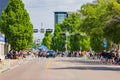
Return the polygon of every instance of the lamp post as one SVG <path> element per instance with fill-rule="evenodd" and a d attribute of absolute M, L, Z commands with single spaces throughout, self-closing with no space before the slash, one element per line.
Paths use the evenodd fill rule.
<path fill-rule="evenodd" d="M 60 35 L 64 35 L 65 37 L 65 51 L 67 55 L 68 49 L 68 38 L 67 37 L 69 36 L 69 32 L 67 31 L 65 32 L 60 33 Z"/>
<path fill-rule="evenodd" d="M 66 38 L 65 43 L 65 51 L 67 55 L 68 52 L 68 42 L 67 37 L 69 36 L 69 32 L 66 32 L 65 34 Z"/>
<path fill-rule="evenodd" d="M 65 37 L 65 51 L 67 55 L 68 51 L 68 40 L 69 32 L 71 29 L 71 27 L 65 27 L 63 28 L 65 32 L 60 33 L 60 35 L 64 35 Z"/>
<path fill-rule="evenodd" d="M 106 51 L 107 44 L 107 40 L 105 39 L 104 38 L 103 45 Z"/>
<path fill-rule="evenodd" d="M 83 46 L 83 37 L 86 36 L 88 36 L 84 33 L 79 34 L 82 36 L 82 48 Z"/>

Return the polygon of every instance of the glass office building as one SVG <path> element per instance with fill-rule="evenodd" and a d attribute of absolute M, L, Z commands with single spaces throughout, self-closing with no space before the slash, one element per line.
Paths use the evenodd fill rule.
<path fill-rule="evenodd" d="M 2 12 L 8 4 L 9 0 L 0 0 L 0 16 Z"/>
<path fill-rule="evenodd" d="M 59 24 L 63 22 L 64 20 L 64 19 L 68 17 L 68 13 L 66 12 L 55 12 L 54 15 L 55 24 Z"/>

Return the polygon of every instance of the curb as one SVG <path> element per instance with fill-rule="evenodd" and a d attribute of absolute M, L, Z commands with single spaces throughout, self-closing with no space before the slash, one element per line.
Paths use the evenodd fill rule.
<path fill-rule="evenodd" d="M 1 68 L 0 73 L 3 73 L 11 69 L 8 69 L 10 68 L 6 69 L 2 69 Z"/>
<path fill-rule="evenodd" d="M 11 70 L 15 68 L 24 64 L 28 63 L 30 61 L 26 61 L 22 63 L 18 63 L 11 67 L 10 67 L 3 69 L 2 68 L 0 69 L 0 73 L 3 73 L 9 70 Z"/>

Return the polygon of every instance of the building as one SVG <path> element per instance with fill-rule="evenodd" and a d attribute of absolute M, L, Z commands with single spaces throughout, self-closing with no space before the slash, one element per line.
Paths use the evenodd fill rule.
<path fill-rule="evenodd" d="M 96 4 L 99 2 L 96 0 L 95 0 L 91 3 Z"/>
<path fill-rule="evenodd" d="M 7 5 L 9 1 L 10 0 L 0 0 L 0 16 L 3 10 L 4 10 Z"/>
<path fill-rule="evenodd" d="M 75 12 L 54 12 L 54 24 L 59 24 L 63 22 L 65 18 L 68 18 L 71 14 L 76 13 L 80 14 L 80 18 L 82 16 L 79 11 Z"/>
<path fill-rule="evenodd" d="M 68 16 L 68 13 L 66 12 L 54 12 L 54 24 L 59 24 L 63 22 L 65 18 L 69 17 Z"/>
<path fill-rule="evenodd" d="M 8 43 L 7 43 L 4 35 L 0 33 L 0 59 L 4 59 L 5 57 L 5 55 L 8 51 L 10 47 L 9 47 Z M 9 1 L 10 0 L 0 0 L 0 17 L 1 17 L 2 12 L 5 8 L 7 5 Z M 0 19 L 1 19 L 2 18 L 0 18 Z"/>
<path fill-rule="evenodd" d="M 10 45 L 8 44 L 4 35 L 0 33 L 0 59 L 4 59 L 6 54 L 7 54 L 10 49 Z"/>

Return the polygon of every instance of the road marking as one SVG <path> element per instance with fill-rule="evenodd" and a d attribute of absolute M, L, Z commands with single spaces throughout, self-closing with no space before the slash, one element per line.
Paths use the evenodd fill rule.
<path fill-rule="evenodd" d="M 46 70 L 48 73 L 50 65 L 52 61 L 50 60 L 49 59 L 46 66 Z"/>
<path fill-rule="evenodd" d="M 53 62 L 55 63 L 53 64 L 58 66 L 56 67 L 64 67 L 63 64 L 66 65 L 70 64 L 71 62 L 62 62 L 60 61 L 56 62 L 52 61 L 54 60 L 48 59 L 45 69 L 45 71 L 48 71 L 46 72 L 50 71 L 50 68 Z M 79 63 L 79 66 L 84 67 L 85 70 L 92 70 L 92 68 L 82 63 L 74 62 L 71 64 L 75 64 L 78 65 Z M 57 64 L 60 64 L 63 63 L 62 66 Z"/>

